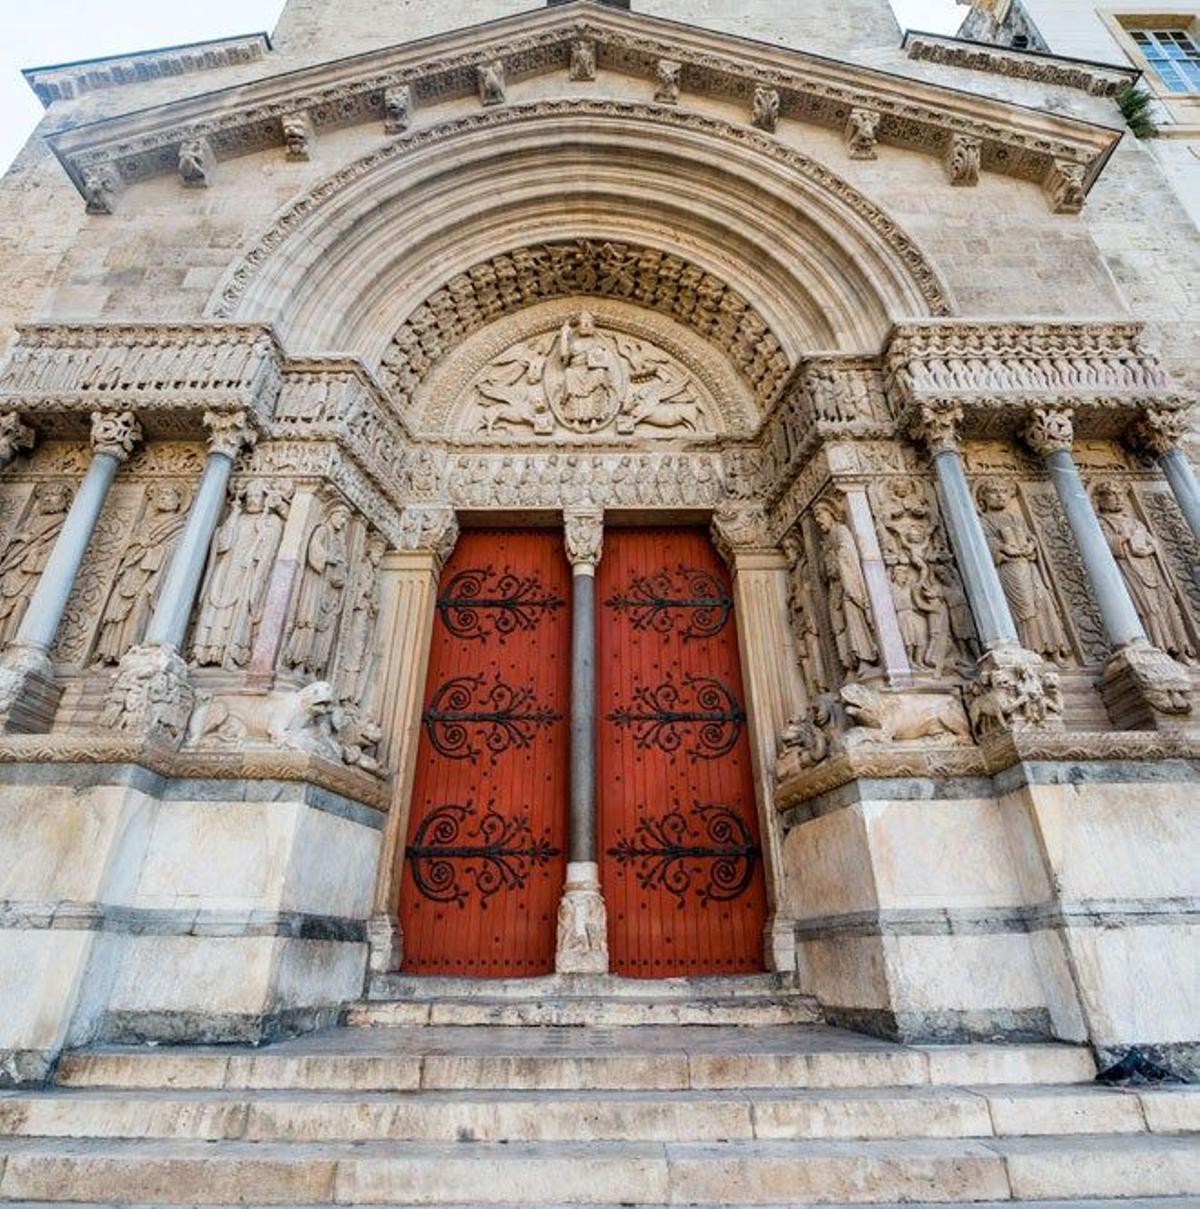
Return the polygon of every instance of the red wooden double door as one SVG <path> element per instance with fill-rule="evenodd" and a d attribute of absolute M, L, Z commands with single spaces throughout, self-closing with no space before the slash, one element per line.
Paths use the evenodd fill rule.
<path fill-rule="evenodd" d="M 760 970 L 766 899 L 731 588 L 727 574 L 703 529 L 607 529 L 597 585 L 597 732 L 600 865 L 608 916 L 610 957 L 614 973 L 647 978 Z M 439 589 L 401 888 L 400 910 L 407 971 L 483 977 L 530 976 L 553 971 L 557 905 L 565 877 L 569 776 L 571 579 L 561 536 L 556 530 L 466 531 L 444 571 Z"/>

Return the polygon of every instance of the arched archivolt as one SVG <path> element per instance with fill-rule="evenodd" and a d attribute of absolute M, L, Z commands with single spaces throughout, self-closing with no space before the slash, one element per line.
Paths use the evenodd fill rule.
<path fill-rule="evenodd" d="M 600 293 L 668 314 L 723 348 L 764 410 L 801 356 L 814 351 L 875 353 L 895 319 L 950 313 L 949 299 L 928 262 L 885 212 L 824 166 L 756 130 L 666 106 L 564 99 L 511 106 L 420 129 L 344 167 L 288 209 L 226 277 L 208 309 L 216 317 L 274 321 L 294 352 L 350 351 L 384 371 L 402 404 L 449 348 L 496 317 L 560 294 Z M 559 280 L 542 265 L 548 249 L 574 249 L 571 271 Z M 527 267 L 503 289 L 492 288 L 516 263 Z"/>

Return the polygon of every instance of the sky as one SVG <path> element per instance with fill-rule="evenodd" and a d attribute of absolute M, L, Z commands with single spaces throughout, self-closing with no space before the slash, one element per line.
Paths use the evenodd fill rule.
<path fill-rule="evenodd" d="M 0 171 L 4 170 L 29 136 L 43 109 L 20 74 L 20 69 L 272 29 L 284 0 L 103 0 L 0 0 Z M 902 27 L 954 33 L 965 12 L 954 0 L 891 0 Z"/>

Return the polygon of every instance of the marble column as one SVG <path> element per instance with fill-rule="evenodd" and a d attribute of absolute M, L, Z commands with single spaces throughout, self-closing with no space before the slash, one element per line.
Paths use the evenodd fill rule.
<path fill-rule="evenodd" d="M 942 514 L 983 652 L 966 697 L 972 723 L 980 739 L 995 731 L 1030 726 L 1060 725 L 1062 716 L 1061 690 L 1057 674 L 1046 666 L 1040 655 L 1021 646 L 1019 633 L 990 550 L 965 471 L 959 440 L 962 411 L 960 405 L 922 407 L 911 425 L 915 436 L 927 447 L 932 461 Z"/>
<path fill-rule="evenodd" d="M 186 663 L 181 652 L 214 535 L 223 509 L 234 462 L 242 447 L 253 444 L 257 436 L 244 411 L 225 413 L 208 412 L 204 418 L 209 434 L 209 454 L 183 528 L 163 578 L 161 589 L 143 641 L 123 655 L 101 720 L 105 725 L 174 748 L 182 744 L 195 700 Z"/>
<path fill-rule="evenodd" d="M 1189 414 L 1184 410 L 1157 408 L 1148 408 L 1130 434 L 1131 443 L 1155 456 L 1167 479 L 1177 503 L 1186 520 L 1193 535 L 1200 541 L 1200 486 L 1183 444 Z"/>
<path fill-rule="evenodd" d="M 606 911 L 600 883 L 597 847 L 596 778 L 595 578 L 603 547 L 603 513 L 591 510 L 567 513 L 564 517 L 567 556 L 572 568 L 572 660 L 569 837 L 566 881 L 558 912 L 556 970 L 560 973 L 587 974 L 607 973 L 609 964 Z"/>
<path fill-rule="evenodd" d="M 1036 408 L 1022 433 L 1025 441 L 1044 461 L 1084 565 L 1112 653 L 1106 665 L 1101 682 L 1101 694 L 1114 724 L 1134 729 L 1167 725 L 1191 713 L 1190 676 L 1166 653 L 1151 644 L 1072 455 L 1074 430 L 1072 409 L 1065 407 Z"/>
<path fill-rule="evenodd" d="M 400 969 L 403 958 L 403 938 L 398 919 L 398 896 L 421 726 L 421 703 L 425 689 L 441 571 L 458 540 L 458 524 L 452 508 L 440 509 L 436 522 L 413 529 L 413 547 L 387 553 L 381 566 L 381 598 L 380 629 L 384 663 L 380 671 L 380 715 L 385 737 L 379 756 L 393 771 L 393 796 L 384 831 L 371 915 L 368 925 L 370 971 L 385 974 Z"/>
<path fill-rule="evenodd" d="M 713 542 L 731 570 L 738 643 L 746 695 L 746 708 L 769 908 L 762 944 L 766 968 L 783 973 L 796 970 L 796 920 L 787 910 L 788 894 L 782 854 L 783 834 L 775 808 L 776 763 L 779 737 L 793 720 L 805 711 L 806 703 L 788 605 L 788 558 L 759 532 L 755 541 L 755 525 L 740 528 L 719 513 L 712 527 Z"/>
<path fill-rule="evenodd" d="M 0 672 L 0 715 L 7 731 L 49 729 L 58 698 L 49 657 L 68 601 L 111 486 L 121 464 L 127 460 L 143 433 L 134 413 L 93 412 L 91 420 L 91 442 L 94 453 L 86 475 L 77 492 L 26 609 L 12 645 L 6 650 Z"/>

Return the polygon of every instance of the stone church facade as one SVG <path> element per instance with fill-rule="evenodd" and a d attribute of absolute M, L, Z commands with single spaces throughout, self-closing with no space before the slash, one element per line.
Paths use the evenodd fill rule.
<path fill-rule="evenodd" d="M 1200 237 L 1148 146 L 1124 132 L 1114 96 L 1137 74 L 1127 66 L 1005 51 L 961 55 L 952 39 L 900 38 L 886 0 L 786 4 L 474 0 L 456 6 L 290 0 L 275 33 L 28 72 L 47 115 L 0 187 L 0 1071 L 6 1083 L 41 1080 L 63 1051 L 96 1042 L 260 1042 L 334 1023 L 370 982 L 398 974 L 545 975 L 790 974 L 829 1022 L 900 1041 L 1049 1039 L 1089 1044 L 1104 1063 L 1137 1048 L 1183 1076 L 1197 1074 L 1200 497 L 1188 451 L 1199 360 Z"/>

